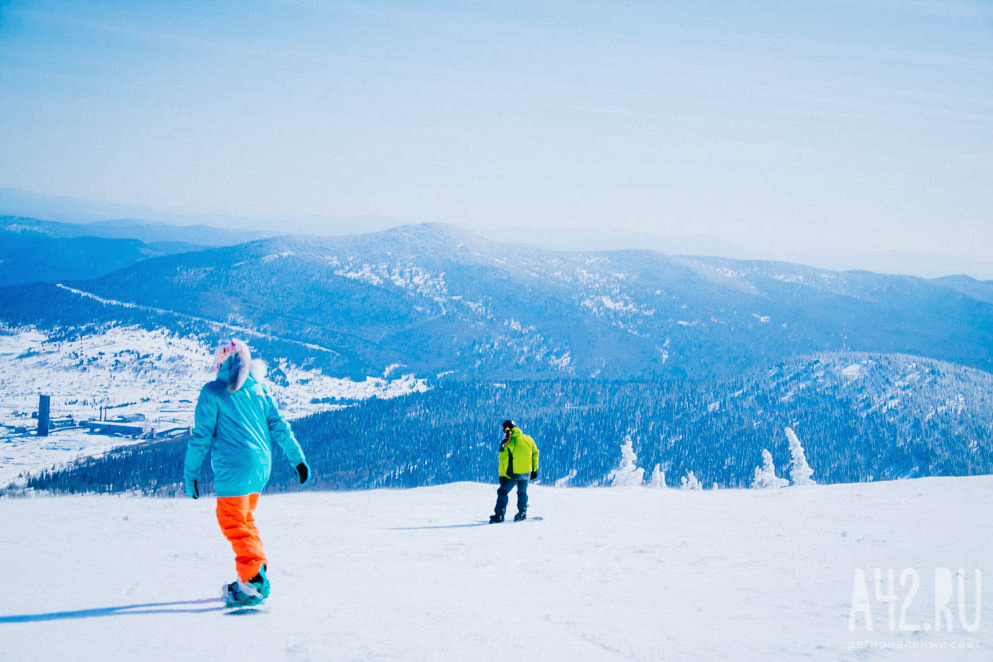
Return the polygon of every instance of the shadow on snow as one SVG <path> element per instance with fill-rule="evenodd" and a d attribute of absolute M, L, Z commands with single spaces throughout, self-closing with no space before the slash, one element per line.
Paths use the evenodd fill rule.
<path fill-rule="evenodd" d="M 201 613 L 215 611 L 221 611 L 225 609 L 223 599 L 219 597 L 191 600 L 127 605 L 70 611 L 4 616 L 0 615 L 0 624 L 36 622 L 58 620 L 130 615 Z M 195 605 L 214 605 L 212 606 L 199 606 Z"/>
<path fill-rule="evenodd" d="M 387 530 L 400 531 L 424 530 L 435 529 L 444 529 L 463 528 L 485 526 L 489 525 L 489 521 L 480 522 L 446 525 L 430 525 L 406 527 L 392 527 Z"/>

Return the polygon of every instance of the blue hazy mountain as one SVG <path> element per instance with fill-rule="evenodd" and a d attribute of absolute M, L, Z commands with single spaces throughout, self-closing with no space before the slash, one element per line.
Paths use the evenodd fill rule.
<path fill-rule="evenodd" d="M 993 304 L 983 297 L 984 287 L 964 288 L 958 280 L 934 280 L 860 272 L 836 272 L 785 263 L 665 255 L 648 251 L 564 252 L 495 243 L 444 225 L 404 226 L 380 233 L 330 238 L 277 237 L 237 245 L 147 259 L 99 278 L 71 283 L 72 287 L 106 299 L 149 307 L 136 309 L 84 301 L 67 291 L 0 292 L 12 305 L 3 313 L 8 321 L 66 325 L 89 321 L 137 323 L 146 314 L 158 324 L 194 317 L 326 347 L 336 355 L 322 366 L 354 374 L 377 374 L 397 363 L 424 376 L 444 374 L 452 379 L 562 377 L 585 378 L 704 378 L 733 375 L 819 350 L 918 354 L 988 370 L 993 368 Z M 49 302 L 42 310 L 31 301 L 40 297 Z"/>
<path fill-rule="evenodd" d="M 201 248 L 177 242 L 147 244 L 135 239 L 109 239 L 97 237 L 57 237 L 34 232 L 8 232 L 0 228 L 0 285 L 10 285 L 40 281 L 47 282 L 95 278 L 152 257 L 192 250 Z"/>
<path fill-rule="evenodd" d="M 157 222 L 128 219 L 113 219 L 80 223 L 38 219 L 29 217 L 0 215 L 0 231 L 7 233 L 31 233 L 63 238 L 90 237 L 112 239 L 136 239 L 145 244 L 175 247 L 168 252 L 179 252 L 207 247 L 227 246 L 250 241 L 264 237 L 265 233 L 225 229 L 203 225 L 175 225 Z"/>
<path fill-rule="evenodd" d="M 112 220 L 89 223 L 68 223 L 13 216 L 0 216 L 0 286 L 36 282 L 51 282 L 92 279 L 149 258 L 204 249 L 209 246 L 229 245 L 257 238 L 257 233 L 234 232 L 203 226 L 182 227 L 128 220 Z"/>
<path fill-rule="evenodd" d="M 975 299 L 989 303 L 993 303 L 993 281 L 988 280 L 984 281 L 978 280 L 968 276 L 962 275 L 957 275 L 938 278 L 936 281 L 969 297 Z"/>

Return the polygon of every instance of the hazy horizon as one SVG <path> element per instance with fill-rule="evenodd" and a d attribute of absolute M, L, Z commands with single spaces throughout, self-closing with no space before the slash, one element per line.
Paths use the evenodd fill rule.
<path fill-rule="evenodd" d="M 500 240 L 566 247 L 722 248 L 729 257 L 788 260 L 822 266 L 934 275 L 960 272 L 993 279 L 993 47 L 993 8 L 987 3 L 878 0 L 746 6 L 735 3 L 504 3 L 500 4 L 311 2 L 306 0 L 200 3 L 69 2 L 54 0 L 0 5 L 0 186 L 146 212 L 151 220 L 209 219 L 210 224 L 317 234 L 371 231 L 398 224 L 442 221 Z"/>
<path fill-rule="evenodd" d="M 646 233 L 628 233 L 596 229 L 570 228 L 568 233 L 555 234 L 520 231 L 508 237 L 457 224 L 432 221 L 468 231 L 497 242 L 538 246 L 554 250 L 575 251 L 646 249 L 673 255 L 709 256 L 743 260 L 765 260 L 791 262 L 837 271 L 864 270 L 929 278 L 957 275 L 965 275 L 981 280 L 993 280 L 993 264 L 969 261 L 957 256 L 934 253 L 913 253 L 904 251 L 854 252 L 844 255 L 829 255 L 812 252 L 805 255 L 784 256 L 771 249 L 768 254 L 731 243 L 710 235 L 691 235 L 668 237 Z M 71 198 L 55 198 L 56 207 L 21 202 L 13 206 L 5 204 L 11 192 L 28 194 L 22 197 L 48 199 L 38 194 L 0 187 L 0 216 L 9 215 L 62 222 L 93 223 L 120 220 L 183 226 L 206 225 L 234 231 L 267 232 L 274 235 L 285 234 L 301 236 L 332 236 L 381 231 L 406 225 L 431 222 L 404 221 L 384 217 L 361 219 L 328 219 L 325 227 L 299 230 L 271 220 L 240 223 L 237 218 L 193 215 L 187 216 L 92 201 L 78 201 Z M 9 214 L 5 210 L 12 208 L 15 213 Z"/>

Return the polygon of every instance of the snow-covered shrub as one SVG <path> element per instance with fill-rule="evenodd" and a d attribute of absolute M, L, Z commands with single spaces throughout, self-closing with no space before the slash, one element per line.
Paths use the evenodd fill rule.
<path fill-rule="evenodd" d="M 789 440 L 791 455 L 792 455 L 791 478 L 794 485 L 810 485 L 817 484 L 811 478 L 813 471 L 807 463 L 804 450 L 800 441 L 792 428 L 786 426 L 785 433 Z"/>
<path fill-rule="evenodd" d="M 756 467 L 752 484 L 752 488 L 778 488 L 787 486 L 790 483 L 788 479 L 776 477 L 775 468 L 771 454 L 767 449 L 762 450 L 763 463 L 762 467 Z"/>
<path fill-rule="evenodd" d="M 681 485 L 683 489 L 698 490 L 702 490 L 702 485 L 695 475 L 692 471 L 687 471 L 687 475 L 681 478 Z"/>
<path fill-rule="evenodd" d="M 656 464 L 654 468 L 650 479 L 649 480 L 649 486 L 655 488 L 666 488 L 665 479 L 665 474 L 660 464 Z"/>
<path fill-rule="evenodd" d="M 644 469 L 637 467 L 637 456 L 633 449 L 633 441 L 632 436 L 630 433 L 625 436 L 624 442 L 621 446 L 621 461 L 618 467 L 610 472 L 608 476 L 608 481 L 611 486 L 632 486 L 641 485 L 644 481 Z"/>

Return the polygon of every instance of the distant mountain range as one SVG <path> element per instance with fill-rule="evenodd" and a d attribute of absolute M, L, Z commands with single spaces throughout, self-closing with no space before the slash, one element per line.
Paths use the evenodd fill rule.
<path fill-rule="evenodd" d="M 782 261 L 814 265 L 836 271 L 863 269 L 881 273 L 914 275 L 928 278 L 960 273 L 983 279 L 993 278 L 993 259 L 978 247 L 968 255 L 945 253 L 940 245 L 919 250 L 865 246 L 848 238 L 839 238 L 830 246 L 819 242 L 789 243 L 738 237 L 734 240 L 698 233 L 661 234 L 648 229 L 619 228 L 609 224 L 571 224 L 534 226 L 509 220 L 496 226 L 488 226 L 481 234 L 505 241 L 534 244 L 550 249 L 584 251 L 622 250 L 636 247 L 671 254 L 720 256 L 744 260 L 752 259 Z M 266 215 L 180 212 L 136 205 L 45 194 L 21 189 L 0 187 L 0 215 L 40 218 L 87 224 L 112 219 L 146 219 L 131 222 L 147 225 L 152 218 L 164 227 L 185 228 L 192 226 L 279 228 L 281 233 L 336 235 L 355 232 L 356 227 L 378 232 L 408 222 L 393 217 L 372 215 L 335 216 L 311 214 Z M 137 238 L 146 242 L 155 240 L 133 234 L 115 235 L 92 234 L 98 236 Z M 204 245 L 218 245 L 209 237 L 183 240 Z M 244 233 L 241 239 L 224 243 L 239 243 L 254 238 Z M 900 244 L 898 236 L 893 243 Z"/>
<path fill-rule="evenodd" d="M 177 227 L 163 224 L 124 220 L 115 220 L 90 223 L 66 223 L 11 216 L 0 216 L 0 285 L 92 279 L 148 258 L 203 249 L 208 247 L 234 244 L 258 238 L 258 233 L 236 232 L 203 226 Z"/>
<path fill-rule="evenodd" d="M 322 366 L 355 375 L 379 374 L 396 363 L 419 374 L 461 379 L 532 378 L 705 378 L 734 375 L 816 351 L 862 351 L 921 355 L 993 370 L 993 284 L 960 277 L 934 280 L 860 272 L 834 272 L 785 263 L 671 256 L 647 251 L 563 252 L 495 243 L 447 226 L 426 224 L 371 234 L 319 239 L 284 237 L 144 259 L 100 277 L 66 283 L 74 292 L 48 284 L 1 290 L 0 297 L 9 302 L 0 317 L 12 323 L 79 324 L 88 321 L 176 325 L 193 320 L 219 328 L 224 325 L 323 348 Z M 308 349 L 301 343 L 294 360 L 306 360 Z"/>
<path fill-rule="evenodd" d="M 352 232 L 357 227 L 379 230 L 400 225 L 400 221 L 392 217 L 377 215 L 334 216 L 307 214 L 288 214 L 284 216 L 184 212 L 143 206 L 44 194 L 15 188 L 0 187 L 0 217 L 7 216 L 37 219 L 44 219 L 85 226 L 116 225 L 126 228 L 130 225 L 147 231 L 150 226 L 181 232 L 190 228 L 202 228 L 211 230 L 203 236 L 184 239 L 194 243 L 212 246 L 241 242 L 273 234 L 268 228 L 279 228 L 281 233 L 308 230 L 323 234 L 338 234 Z M 147 242 L 156 240 L 139 234 L 105 235 L 94 232 L 92 236 L 137 238 Z M 225 230 L 220 228 L 262 228 L 258 233 L 248 230 Z M 233 241 L 227 239 L 217 240 L 217 235 L 241 237 Z"/>
<path fill-rule="evenodd" d="M 170 244 L 191 249 L 232 245 L 266 237 L 269 233 L 225 229 L 203 225 L 180 225 L 129 219 L 118 219 L 79 223 L 55 221 L 18 216 L 0 216 L 0 231 L 7 233 L 33 233 L 53 237 L 67 238 L 90 237 L 113 239 L 135 239 L 147 244 Z"/>

